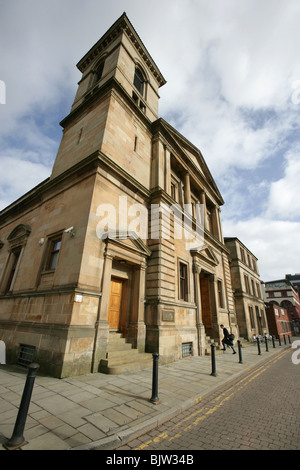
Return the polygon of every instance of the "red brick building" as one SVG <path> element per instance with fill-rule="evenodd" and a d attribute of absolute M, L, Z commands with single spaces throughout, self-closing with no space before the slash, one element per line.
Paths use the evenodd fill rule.
<path fill-rule="evenodd" d="M 292 284 L 289 279 L 285 279 L 265 282 L 262 285 L 262 289 L 264 294 L 264 298 L 265 302 L 272 304 L 276 307 L 286 309 L 291 320 L 293 325 L 293 331 L 297 336 L 300 332 L 300 299 L 299 294 L 298 287 Z"/>
<path fill-rule="evenodd" d="M 266 305 L 266 312 L 270 334 L 274 336 L 283 340 L 284 337 L 293 336 L 294 333 L 293 328 L 292 318 L 287 309 L 281 307 L 270 303 Z"/>

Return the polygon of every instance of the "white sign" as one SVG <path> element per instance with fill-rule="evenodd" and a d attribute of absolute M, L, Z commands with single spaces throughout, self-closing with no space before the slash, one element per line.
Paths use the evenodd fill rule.
<path fill-rule="evenodd" d="M 6 347 L 4 341 L 0 340 L 0 364 L 6 364 Z"/>

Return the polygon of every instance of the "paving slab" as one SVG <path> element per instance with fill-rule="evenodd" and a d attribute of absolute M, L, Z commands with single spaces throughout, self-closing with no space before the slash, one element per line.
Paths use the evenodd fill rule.
<path fill-rule="evenodd" d="M 159 365 L 158 382 L 158 393 L 160 402 L 156 404 L 149 402 L 152 395 L 152 368 L 120 375 L 92 374 L 62 379 L 56 379 L 37 374 L 24 432 L 27 443 L 22 446 L 22 450 L 68 450 L 113 449 L 153 429 L 199 401 L 205 395 L 241 374 L 245 374 L 253 368 L 257 367 L 275 356 L 280 356 L 285 349 L 291 348 L 291 344 L 273 348 L 269 344 L 269 352 L 264 351 L 264 344 L 261 348 L 261 355 L 258 355 L 257 346 L 252 344 L 242 349 L 243 363 L 239 363 L 238 354 L 233 355 L 228 351 L 216 356 L 216 377 L 211 375 L 211 356 L 193 356 L 169 364 Z M 27 370 L 19 366 L 0 365 L 0 450 L 4 450 L 3 445 L 11 436 L 23 392 Z"/>

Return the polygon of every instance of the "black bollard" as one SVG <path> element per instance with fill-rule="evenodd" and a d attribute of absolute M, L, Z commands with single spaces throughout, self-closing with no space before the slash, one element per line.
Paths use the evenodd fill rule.
<path fill-rule="evenodd" d="M 288 334 L 288 339 L 290 345 L 291 343 L 290 334 L 289 336 Z"/>
<path fill-rule="evenodd" d="M 216 376 L 216 365 L 215 354 L 215 350 L 216 346 L 215 343 L 212 343 L 211 346 L 211 360 L 212 370 L 211 374 L 212 376 Z"/>
<path fill-rule="evenodd" d="M 268 352 L 269 351 L 268 346 L 268 337 L 269 336 L 265 335 L 265 340 L 266 352 Z"/>
<path fill-rule="evenodd" d="M 4 447 L 9 450 L 14 450 L 19 448 L 27 443 L 23 435 L 26 421 L 31 398 L 33 388 L 35 379 L 39 365 L 40 364 L 32 363 L 28 366 L 28 372 L 18 413 L 12 437 L 8 442 L 4 444 Z"/>
<path fill-rule="evenodd" d="M 278 335 L 279 346 L 281 346 L 281 342 L 280 335 Z"/>
<path fill-rule="evenodd" d="M 275 345 L 275 339 L 274 335 L 272 335 L 272 338 L 273 348 L 277 347 Z"/>
<path fill-rule="evenodd" d="M 242 358 L 242 351 L 241 344 L 240 340 L 237 341 L 238 345 L 239 361 L 239 363 L 243 364 L 241 363 L 243 363 Z"/>
<path fill-rule="evenodd" d="M 160 401 L 158 397 L 158 361 L 159 355 L 158 353 L 154 353 L 152 354 L 153 358 L 153 367 L 152 386 L 152 395 L 150 401 L 151 402 L 154 404 L 158 404 Z"/>
<path fill-rule="evenodd" d="M 284 333 L 283 336 L 283 337 L 285 345 L 286 345 L 286 337 Z"/>
<path fill-rule="evenodd" d="M 261 355 L 260 342 L 260 340 L 258 336 L 257 338 L 257 343 L 258 351 L 258 355 Z"/>

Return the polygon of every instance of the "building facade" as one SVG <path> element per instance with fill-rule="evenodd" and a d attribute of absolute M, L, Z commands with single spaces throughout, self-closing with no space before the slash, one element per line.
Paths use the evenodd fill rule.
<path fill-rule="evenodd" d="M 280 338 L 280 340 L 284 340 L 287 336 L 292 337 L 294 333 L 293 325 L 291 317 L 287 310 L 287 309 L 268 303 L 270 304 L 266 304 L 266 312 L 268 323 L 269 329 L 269 333 L 277 338 Z"/>
<path fill-rule="evenodd" d="M 265 310 L 257 259 L 243 243 L 237 238 L 225 238 L 225 244 L 230 252 L 230 268 L 235 302 L 237 322 L 241 336 L 248 340 L 252 340 L 253 336 L 260 335 L 268 334 L 268 325 L 266 319 L 266 314 Z"/>
<path fill-rule="evenodd" d="M 61 123 L 63 135 L 50 177 L 0 213 L 0 337 L 6 344 L 8 362 L 14 362 L 22 347 L 35 352 L 35 359 L 46 373 L 59 377 L 108 370 L 114 344 L 118 343 L 117 332 L 141 354 L 159 352 L 161 363 L 176 360 L 188 354 L 201 355 L 205 353 L 207 336 L 220 341 L 220 323 L 230 326 L 233 333 L 238 335 L 228 259 L 229 252 L 224 243 L 220 214 L 223 199 L 199 150 L 164 120 L 158 117 L 159 88 L 165 84 L 164 78 L 127 17 L 125 12 L 76 65 L 82 74 L 70 113 Z"/>
<path fill-rule="evenodd" d="M 285 279 L 289 280 L 292 285 L 295 289 L 296 286 L 298 289 L 298 294 L 300 291 L 300 273 L 297 273 L 293 275 L 291 274 L 287 274 L 285 275 Z"/>
<path fill-rule="evenodd" d="M 289 279 L 286 278 L 284 279 L 266 282 L 263 284 L 263 288 L 265 300 L 266 303 L 286 309 L 291 318 L 292 323 L 293 325 L 294 333 L 298 335 L 300 332 L 300 299 L 299 294 L 298 287 L 293 285 Z"/>

